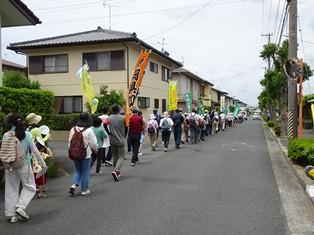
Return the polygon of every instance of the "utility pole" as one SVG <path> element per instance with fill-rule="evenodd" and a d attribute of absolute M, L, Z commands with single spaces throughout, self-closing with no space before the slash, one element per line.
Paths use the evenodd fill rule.
<path fill-rule="evenodd" d="M 111 8 L 116 6 L 110 3 L 112 1 L 110 0 L 104 0 L 103 3 L 103 5 L 105 8 L 108 7 L 109 13 L 109 30 L 111 30 L 111 17 L 112 19 L 111 12 Z"/>
<path fill-rule="evenodd" d="M 297 80 L 288 78 L 288 137 L 289 139 L 297 137 L 297 124 L 298 126 L 297 119 L 297 111 L 298 113 L 297 106 Z M 290 4 L 289 7 L 289 47 L 288 58 L 291 59 L 297 59 L 297 4 L 297 0 L 287 0 L 288 4 Z"/>
<path fill-rule="evenodd" d="M 260 35 L 264 37 L 264 36 L 268 37 L 268 44 L 269 46 L 271 39 L 270 41 L 272 34 L 270 33 L 266 34 L 264 34 Z M 269 72 L 271 68 L 270 59 L 271 58 L 268 58 L 268 70 Z"/>
<path fill-rule="evenodd" d="M 162 52 L 166 51 L 164 50 L 164 46 L 168 44 L 166 42 L 165 44 L 165 39 L 163 36 L 162 42 L 157 42 L 157 43 L 162 45 L 161 53 Z"/>

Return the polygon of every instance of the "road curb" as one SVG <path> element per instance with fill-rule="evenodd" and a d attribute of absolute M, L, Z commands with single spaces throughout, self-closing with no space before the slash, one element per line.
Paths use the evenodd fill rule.
<path fill-rule="evenodd" d="M 274 132 L 271 128 L 267 127 L 264 126 L 265 129 L 268 129 L 276 141 L 280 148 L 280 149 L 285 157 L 286 161 L 290 164 L 289 165 L 296 176 L 302 187 L 305 191 L 311 200 L 314 205 L 314 198 L 313 194 L 311 197 L 309 190 L 314 188 L 314 182 L 309 178 L 305 175 L 303 167 L 300 166 L 293 163 L 291 159 L 288 158 L 288 149 L 285 147 L 283 145 L 280 139 L 276 136 Z"/>

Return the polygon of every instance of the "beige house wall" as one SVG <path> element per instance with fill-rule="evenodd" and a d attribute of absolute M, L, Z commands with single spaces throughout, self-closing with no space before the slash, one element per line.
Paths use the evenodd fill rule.
<path fill-rule="evenodd" d="M 82 67 L 82 53 L 97 52 L 112 50 L 125 50 L 125 69 L 117 71 L 99 71 L 89 72 L 93 80 L 93 85 L 96 93 L 99 93 L 99 90 L 102 85 L 107 85 L 110 90 L 120 90 L 126 92 L 128 81 L 132 75 L 132 70 L 141 49 L 137 46 L 131 43 L 115 43 L 109 44 L 105 44 L 101 44 L 78 46 L 56 47 L 41 49 L 33 49 L 26 52 L 28 56 L 45 55 L 68 54 L 68 73 L 37 74 L 39 75 L 29 74 L 29 78 L 33 81 L 38 80 L 40 83 L 43 89 L 51 90 L 56 96 L 82 96 L 82 93 L 80 89 L 80 81 L 76 74 L 78 70 Z M 170 68 L 174 68 L 175 65 L 159 56 L 155 54 L 152 54 L 150 60 L 158 64 L 158 75 L 150 71 L 149 63 L 148 63 L 141 87 L 139 96 L 150 97 L 150 107 L 146 109 L 142 109 L 145 118 L 148 118 L 154 107 L 154 99 L 159 99 L 159 112 L 161 112 L 162 106 L 162 99 L 166 99 L 168 104 L 168 83 L 161 80 L 161 65 Z M 87 111 L 85 105 L 87 99 L 83 96 L 83 110 Z M 128 61 L 128 55 L 129 57 L 129 64 Z M 137 100 L 135 105 L 137 106 Z"/>
<path fill-rule="evenodd" d="M 219 102 L 218 97 L 218 92 L 216 90 L 212 89 L 211 90 L 211 100 L 214 102 Z"/>
<path fill-rule="evenodd" d="M 211 104 L 212 94 L 212 88 L 211 90 L 212 86 L 210 84 L 206 84 L 205 87 L 204 91 L 205 90 L 204 104 L 205 106 L 209 106 L 210 108 Z"/>

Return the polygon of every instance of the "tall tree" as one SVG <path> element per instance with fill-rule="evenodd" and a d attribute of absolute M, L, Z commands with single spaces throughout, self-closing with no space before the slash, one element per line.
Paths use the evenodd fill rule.
<path fill-rule="evenodd" d="M 269 45 L 264 45 L 263 49 L 260 54 L 261 58 L 266 61 L 271 60 L 273 66 L 272 66 L 271 70 L 266 72 L 263 78 L 260 83 L 265 88 L 259 97 L 259 103 L 265 107 L 269 111 L 271 120 L 275 120 L 276 116 L 275 112 L 279 110 L 282 129 L 282 133 L 285 135 L 287 131 L 287 99 L 288 95 L 287 84 L 287 78 L 283 70 L 283 65 L 287 62 L 288 58 L 288 52 L 289 44 L 288 40 L 285 40 L 280 47 L 273 43 L 267 44 Z M 313 74 L 312 70 L 308 64 L 304 63 L 304 81 L 308 80 Z M 277 109 L 280 107 L 280 110 Z"/>

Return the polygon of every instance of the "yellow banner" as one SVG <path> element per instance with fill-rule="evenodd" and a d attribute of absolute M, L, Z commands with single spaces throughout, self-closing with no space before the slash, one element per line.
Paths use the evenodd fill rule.
<path fill-rule="evenodd" d="M 89 103 L 91 109 L 91 113 L 95 113 L 97 109 L 98 103 L 98 99 L 95 98 L 95 94 L 92 82 L 92 79 L 88 71 L 89 69 L 88 65 L 87 64 L 83 64 L 85 65 L 78 71 L 78 75 L 80 76 L 81 80 L 81 90 L 86 98 L 88 103 Z"/>
<path fill-rule="evenodd" d="M 168 96 L 169 103 L 168 105 L 168 109 L 169 111 L 173 110 L 176 110 L 177 108 L 178 97 L 177 96 L 177 82 L 175 81 L 171 81 L 170 79 L 169 83 Z"/>

